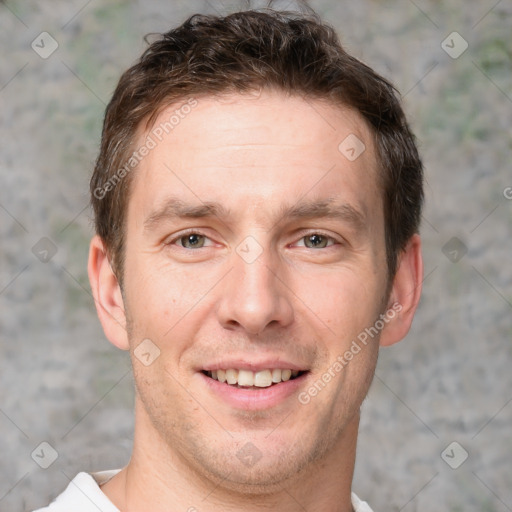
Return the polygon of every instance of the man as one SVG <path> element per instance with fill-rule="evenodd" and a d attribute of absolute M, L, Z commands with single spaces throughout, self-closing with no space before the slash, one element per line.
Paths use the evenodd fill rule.
<path fill-rule="evenodd" d="M 195 16 L 151 44 L 138 63 L 123 74 L 106 112 L 100 153 L 90 185 L 97 232 L 90 245 L 89 276 L 98 314 L 108 339 L 118 348 L 130 351 L 136 387 L 134 444 L 131 460 L 124 469 L 91 474 L 81 473 L 46 511 L 200 511 L 369 511 L 370 507 L 351 492 L 360 409 L 374 374 L 379 346 L 393 344 L 407 335 L 420 295 L 423 270 L 418 230 L 422 201 L 422 167 L 413 138 L 391 84 L 342 49 L 334 31 L 313 15 L 267 11 L 244 11 L 224 17 Z"/>

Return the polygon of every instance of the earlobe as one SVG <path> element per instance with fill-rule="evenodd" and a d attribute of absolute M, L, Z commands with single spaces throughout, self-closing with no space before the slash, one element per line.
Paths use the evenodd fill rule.
<path fill-rule="evenodd" d="M 388 306 L 388 311 L 394 310 L 395 314 L 390 316 L 389 322 L 381 333 L 380 346 L 386 346 L 391 345 L 399 341 L 405 337 L 409 330 L 420 299 L 422 286 L 423 274 L 423 263 L 421 251 L 421 240 L 419 235 L 415 234 L 409 241 L 406 247 L 401 253 L 397 271 L 394 278 Z"/>
<path fill-rule="evenodd" d="M 129 350 L 128 338 L 126 330 L 126 321 L 125 310 L 120 285 L 111 267 L 104 244 L 100 237 L 97 235 L 92 238 L 90 245 L 88 265 L 88 273 L 91 287 L 97 311 L 99 318 L 106 336 L 113 345 L 123 350 Z"/>

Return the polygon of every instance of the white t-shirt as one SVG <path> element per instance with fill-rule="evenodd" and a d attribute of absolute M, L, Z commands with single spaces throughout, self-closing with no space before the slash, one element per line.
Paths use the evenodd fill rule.
<path fill-rule="evenodd" d="M 120 469 L 90 473 L 80 472 L 76 476 L 69 484 L 65 491 L 61 494 L 47 507 L 39 509 L 33 512 L 99 512 L 120 512 L 101 490 L 100 485 L 104 484 L 120 471 Z M 352 492 L 352 503 L 356 512 L 373 512 L 368 504 L 362 501 Z"/>

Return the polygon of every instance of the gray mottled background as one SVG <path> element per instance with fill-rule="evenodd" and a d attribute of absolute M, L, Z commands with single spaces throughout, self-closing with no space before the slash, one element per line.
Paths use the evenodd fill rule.
<path fill-rule="evenodd" d="M 422 231 L 426 267 L 423 298 L 408 339 L 381 352 L 376 378 L 364 407 L 353 489 L 377 511 L 512 511 L 512 222 L 511 128 L 512 124 L 512 3 L 508 1 L 316 0 L 310 4 L 338 30 L 347 49 L 393 81 L 401 91 L 425 161 L 427 200 Z M 168 1 L 62 0 L 33 2 L 9 0 L 0 2 L 0 448 L 0 511 L 24 511 L 48 504 L 78 472 L 116 468 L 128 463 L 131 448 L 133 388 L 128 357 L 107 343 L 96 317 L 86 274 L 87 248 L 92 231 L 87 192 L 89 176 L 98 147 L 103 111 L 120 74 L 144 49 L 143 34 L 167 30 L 195 12 L 226 13 L 241 3 L 197 0 Z M 51 465 L 51 448 L 37 448 L 42 441 L 50 444 L 59 456 Z M 40 33 L 46 30 L 59 45 L 50 57 L 51 41 Z"/>

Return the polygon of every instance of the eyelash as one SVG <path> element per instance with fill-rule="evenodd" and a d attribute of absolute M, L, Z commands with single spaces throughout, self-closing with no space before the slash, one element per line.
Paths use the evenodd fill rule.
<path fill-rule="evenodd" d="M 335 243 L 319 249 L 326 249 L 336 244 L 341 245 L 342 243 L 341 241 L 326 233 L 320 230 L 313 230 L 306 232 L 302 233 L 298 240 L 301 240 L 308 236 L 313 235 L 319 235 L 326 238 L 330 241 Z M 163 245 L 169 246 L 174 245 L 176 241 L 177 241 L 188 235 L 193 234 L 203 236 L 209 239 L 208 235 L 201 231 L 197 229 L 192 228 L 182 232 L 169 241 Z M 177 246 L 184 249 L 189 250 L 198 250 L 196 249 L 189 249 L 181 246 Z M 315 250 L 314 248 L 305 247 L 306 249 L 310 249 Z M 198 249 L 202 249 L 202 247 Z"/>

